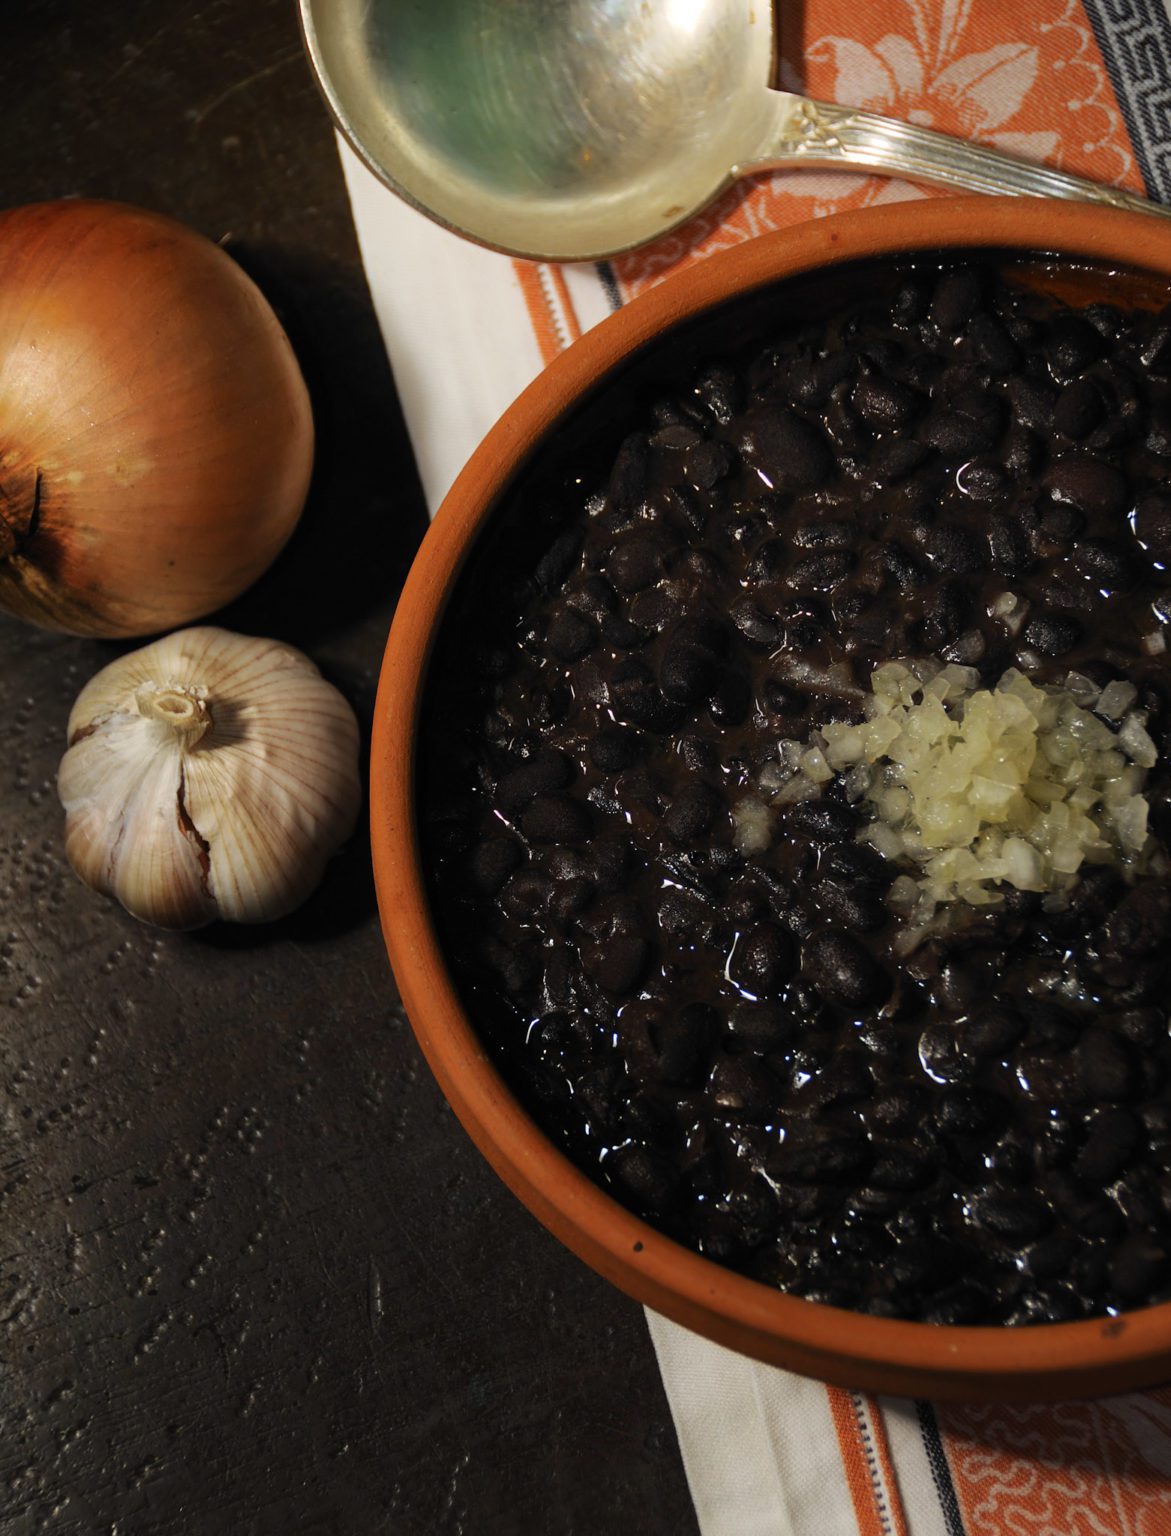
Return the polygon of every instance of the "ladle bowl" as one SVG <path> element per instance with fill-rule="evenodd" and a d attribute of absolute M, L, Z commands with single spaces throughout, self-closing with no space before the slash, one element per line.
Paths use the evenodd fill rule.
<path fill-rule="evenodd" d="M 355 151 L 386 185 L 440 223 L 483 245 L 538 260 L 594 260 L 652 241 L 693 216 L 741 177 L 780 166 L 865 170 L 977 192 L 1083 199 L 1165 215 L 1168 211 L 1141 198 L 903 122 L 769 88 L 776 43 L 770 0 L 447 0 L 299 0 L 308 53 L 330 110 Z"/>

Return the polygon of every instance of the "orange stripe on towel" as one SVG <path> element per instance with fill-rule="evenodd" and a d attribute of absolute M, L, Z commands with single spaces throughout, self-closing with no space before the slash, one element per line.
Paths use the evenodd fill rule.
<path fill-rule="evenodd" d="M 581 328 L 563 274 L 557 265 L 514 260 L 513 268 L 520 286 L 532 328 L 544 363 L 548 363 L 581 335 Z"/>
<path fill-rule="evenodd" d="M 888 1446 L 876 1411 L 869 1415 L 873 1429 L 861 1417 L 862 1399 L 842 1389 L 827 1386 L 827 1396 L 838 1440 L 841 1458 L 860 1536 L 908 1536 L 905 1518 L 897 1498 Z"/>

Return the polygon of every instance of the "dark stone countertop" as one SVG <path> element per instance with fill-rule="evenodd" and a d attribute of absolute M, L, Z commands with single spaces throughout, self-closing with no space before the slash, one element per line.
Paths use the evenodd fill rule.
<path fill-rule="evenodd" d="M 0 1531 L 5 1536 L 250 1536 L 254 1533 L 459 1533 L 463 1536 L 595 1536 L 693 1532 L 696 1526 L 642 1313 L 562 1250 L 496 1181 L 444 1105 L 399 1008 L 377 925 L 365 837 L 357 837 L 304 910 L 272 928 L 160 935 L 84 889 L 65 865 L 54 781 L 69 706 L 80 687 L 119 647 L 44 633 L 0 619 Z M 7 8 L 0 80 L 7 109 L 0 206 L 80 193 L 116 197 L 170 213 L 228 245 L 276 304 L 298 349 L 315 399 L 321 449 L 310 507 L 292 544 L 263 582 L 216 621 L 300 644 L 348 694 L 368 730 L 377 671 L 394 602 L 425 517 L 359 262 L 331 131 L 302 57 L 292 0 L 18 0 Z"/>

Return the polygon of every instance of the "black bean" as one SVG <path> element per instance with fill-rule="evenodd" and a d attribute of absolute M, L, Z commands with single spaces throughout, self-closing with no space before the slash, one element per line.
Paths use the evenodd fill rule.
<path fill-rule="evenodd" d="M 923 463 L 929 450 L 926 445 L 908 437 L 888 437 L 877 444 L 871 459 L 873 470 L 888 484 L 895 484 L 904 479 Z"/>
<path fill-rule="evenodd" d="M 680 1195 L 680 1182 L 678 1174 L 667 1157 L 653 1148 L 636 1142 L 612 1150 L 604 1165 L 607 1175 L 637 1210 L 660 1217 L 678 1205 Z"/>
<path fill-rule="evenodd" d="M 1050 1233 L 1033 1242 L 1021 1252 L 1018 1262 L 1023 1273 L 1042 1281 L 1068 1276 L 1077 1248 L 1077 1240 L 1073 1234 L 1059 1230 Z"/>
<path fill-rule="evenodd" d="M 786 809 L 785 824 L 788 831 L 817 842 L 840 843 L 853 838 L 858 824 L 857 816 L 851 808 L 839 802 L 823 798 L 796 803 Z"/>
<path fill-rule="evenodd" d="M 547 591 L 560 587 L 578 561 L 582 543 L 581 533 L 571 529 L 561 534 L 548 549 L 537 563 L 534 575 L 541 588 Z"/>
<path fill-rule="evenodd" d="M 1057 316 L 1051 325 L 1044 349 L 1046 358 L 1055 375 L 1067 378 L 1081 373 L 1101 356 L 1103 351 L 1103 338 L 1095 328 L 1079 315 L 1068 312 Z"/>
<path fill-rule="evenodd" d="M 636 432 L 627 436 L 620 447 L 609 478 L 608 499 L 613 521 L 618 528 L 632 522 L 642 508 L 647 488 L 650 457 L 649 443 L 644 433 Z"/>
<path fill-rule="evenodd" d="M 895 1136 L 916 1129 L 922 1124 L 926 1110 L 926 1098 L 922 1090 L 909 1086 L 888 1088 L 884 1095 L 877 1099 L 868 1112 L 868 1118 L 879 1131 Z"/>
<path fill-rule="evenodd" d="M 931 1324 L 947 1326 L 968 1326 L 980 1323 L 988 1314 L 988 1298 L 978 1287 L 969 1283 L 961 1283 L 937 1294 L 928 1302 L 923 1313 L 923 1320 Z"/>
<path fill-rule="evenodd" d="M 756 550 L 749 564 L 747 574 L 753 582 L 766 582 L 774 580 L 780 576 L 788 562 L 788 552 L 782 539 L 773 537 L 765 540 Z"/>
<path fill-rule="evenodd" d="M 786 575 L 786 585 L 795 591 L 802 593 L 830 592 L 849 574 L 854 564 L 854 557 L 850 552 L 842 550 L 827 550 L 807 555 L 795 561 Z"/>
<path fill-rule="evenodd" d="M 794 531 L 792 536 L 794 544 L 803 549 L 816 550 L 848 550 L 856 547 L 860 537 L 860 530 L 857 524 L 850 522 L 824 520 L 818 522 L 801 524 Z"/>
<path fill-rule="evenodd" d="M 938 569 L 954 574 L 972 574 L 983 570 L 987 564 L 987 553 L 978 535 L 963 525 L 943 523 L 930 529 L 924 543 L 926 555 Z"/>
<path fill-rule="evenodd" d="M 863 421 L 875 432 L 897 431 L 908 424 L 917 414 L 922 400 L 917 392 L 893 380 L 868 374 L 855 383 L 850 396 L 851 404 Z"/>
<path fill-rule="evenodd" d="M 969 267 L 954 270 L 943 274 L 936 283 L 930 306 L 930 319 L 945 334 L 960 330 L 982 306 L 985 284 L 984 274 L 977 268 Z"/>
<path fill-rule="evenodd" d="M 1108 1102 L 1125 1100 L 1133 1094 L 1140 1080 L 1132 1050 L 1125 1041 L 1106 1029 L 1088 1028 L 1072 1054 L 1086 1095 Z"/>
<path fill-rule="evenodd" d="M 687 479 L 699 491 L 709 491 L 730 473 L 735 463 L 734 454 L 728 445 L 717 440 L 709 440 L 698 445 L 689 454 L 687 462 Z"/>
<path fill-rule="evenodd" d="M 553 793 L 566 787 L 572 776 L 572 767 L 568 759 L 560 753 L 548 752 L 526 761 L 502 776 L 497 785 L 494 800 L 497 809 L 507 817 L 512 817 L 532 801 L 538 794 Z"/>
<path fill-rule="evenodd" d="M 803 969 L 807 977 L 827 1001 L 851 1007 L 867 1007 L 884 1002 L 891 992 L 891 978 L 866 948 L 849 934 L 830 930 L 814 935 L 804 946 Z"/>
<path fill-rule="evenodd" d="M 1162 316 L 1155 322 L 1147 335 L 1143 339 L 1139 348 L 1139 357 L 1145 369 L 1150 373 L 1165 377 L 1171 367 L 1171 321 L 1164 310 Z"/>
<path fill-rule="evenodd" d="M 555 795 L 537 795 L 520 815 L 520 826 L 526 837 L 535 842 L 564 843 L 574 844 L 588 840 L 590 832 L 590 817 L 584 805 L 565 796 Z"/>
<path fill-rule="evenodd" d="M 783 1143 L 775 1162 L 778 1176 L 798 1183 L 831 1184 L 849 1182 L 866 1168 L 870 1160 L 870 1147 L 863 1137 L 827 1134 L 815 1140 L 807 1132 L 792 1135 Z"/>
<path fill-rule="evenodd" d="M 642 750 L 642 739 L 636 731 L 620 726 L 606 727 L 589 741 L 587 750 L 591 761 L 598 769 L 610 773 L 622 772 L 638 761 Z"/>
<path fill-rule="evenodd" d="M 866 1176 L 870 1184 L 880 1189 L 903 1191 L 922 1190 L 932 1183 L 936 1175 L 936 1162 L 927 1152 L 908 1145 L 878 1149 Z"/>
<path fill-rule="evenodd" d="M 991 1094 L 953 1089 L 941 1095 L 936 1108 L 936 1123 L 944 1134 L 967 1136 L 977 1136 L 993 1130 L 1003 1120 L 1003 1109 L 998 1100 Z"/>
<path fill-rule="evenodd" d="M 822 875 L 831 880 L 853 884 L 863 883 L 886 890 L 894 878 L 891 866 L 876 850 L 867 844 L 852 842 L 844 842 L 826 848 L 822 853 L 819 867 Z"/>
<path fill-rule="evenodd" d="M 1142 1135 L 1142 1128 L 1137 1118 L 1125 1109 L 1113 1108 L 1098 1111 L 1088 1122 L 1088 1135 L 1074 1162 L 1074 1171 L 1091 1185 L 1107 1185 L 1124 1172 L 1136 1150 Z"/>
<path fill-rule="evenodd" d="M 915 592 L 926 581 L 926 574 L 912 553 L 895 541 L 883 546 L 880 553 L 884 568 L 894 580 L 900 591 L 905 595 Z"/>
<path fill-rule="evenodd" d="M 959 1034 L 955 1026 L 948 1024 L 935 1024 L 923 1029 L 918 1044 L 918 1055 L 923 1068 L 935 1081 L 946 1084 L 965 1082 L 972 1078 L 976 1069 L 973 1059 L 964 1052 Z"/>
<path fill-rule="evenodd" d="M 1020 1247 L 1033 1242 L 1049 1229 L 1053 1220 L 1053 1213 L 1041 1198 L 1025 1193 L 990 1192 L 975 1198 L 971 1203 L 971 1216 L 977 1226 L 994 1233 L 1014 1247 Z"/>
<path fill-rule="evenodd" d="M 1077 644 L 1081 636 L 1081 625 L 1071 614 L 1057 612 L 1043 612 L 1030 619 L 1023 629 L 1022 640 L 1025 645 L 1043 655 L 1052 657 L 1064 655 Z"/>
<path fill-rule="evenodd" d="M 1007 1006 L 994 1005 L 983 1008 L 958 1024 L 957 1029 L 961 1051 L 977 1056 L 1000 1058 L 1006 1055 L 1021 1038 L 1025 1030 L 1025 1022 L 1017 1012 Z"/>
<path fill-rule="evenodd" d="M 677 718 L 677 712 L 664 696 L 646 665 L 637 659 L 631 658 L 619 664 L 613 674 L 609 687 L 610 701 L 616 717 L 621 721 L 654 730 L 668 730 Z"/>
<path fill-rule="evenodd" d="M 727 651 L 727 634 L 721 625 L 709 620 L 685 618 L 679 622 L 668 641 L 659 667 L 659 682 L 664 695 L 672 701 L 689 704 L 698 702 L 707 696 L 718 677 L 720 659 Z"/>
<path fill-rule="evenodd" d="M 1102 420 L 1105 414 L 1105 408 L 1100 391 L 1092 378 L 1082 377 L 1065 387 L 1059 396 L 1054 413 L 1054 427 L 1059 433 L 1073 441 L 1080 441 L 1088 436 Z"/>
<path fill-rule="evenodd" d="M 603 990 L 613 995 L 622 995 L 634 989 L 646 968 L 649 951 L 645 940 L 633 933 L 619 933 L 582 947 L 581 958 L 584 971 Z"/>
<path fill-rule="evenodd" d="M 978 419 L 958 411 L 941 410 L 929 418 L 923 432 L 923 440 L 949 457 L 967 460 L 995 448 L 1000 431 L 987 418 Z"/>
<path fill-rule="evenodd" d="M 1122 544 L 1106 540 L 1083 539 L 1076 545 L 1070 561 L 1078 573 L 1097 587 L 1118 590 L 1130 585 L 1139 573 L 1131 550 Z"/>
<path fill-rule="evenodd" d="M 624 615 L 607 615 L 601 622 L 601 640 L 607 648 L 614 651 L 629 651 L 637 649 L 646 643 L 649 638 L 648 632 L 637 625 Z"/>
<path fill-rule="evenodd" d="M 702 782 L 693 782 L 683 786 L 670 802 L 662 818 L 662 827 L 667 836 L 681 846 L 694 845 L 709 829 L 720 806 L 720 799 L 714 790 Z"/>
<path fill-rule="evenodd" d="M 1012 405 L 1015 422 L 1024 428 L 1047 434 L 1052 428 L 1057 392 L 1049 382 L 1019 375 L 1008 381 L 1007 394 Z"/>
<path fill-rule="evenodd" d="M 884 926 L 891 916 L 882 894 L 872 888 L 856 888 L 840 885 L 832 881 L 820 881 L 814 889 L 814 894 L 823 917 L 832 924 L 854 932 L 872 932 Z"/>
<path fill-rule="evenodd" d="M 610 583 L 599 573 L 589 573 L 566 589 L 565 599 L 568 604 L 600 621 L 605 615 L 614 611 L 617 606 L 617 597 Z"/>
<path fill-rule="evenodd" d="M 1017 347 L 1005 329 L 996 318 L 988 314 L 975 314 L 969 323 L 967 333 L 974 357 L 996 375 L 1010 374 L 1018 364 L 1020 355 Z"/>
<path fill-rule="evenodd" d="M 778 621 L 764 614 L 752 598 L 745 596 L 734 603 L 729 611 L 729 616 L 737 629 L 747 642 L 757 648 L 770 651 L 775 650 L 783 642 L 784 628 Z"/>
<path fill-rule="evenodd" d="M 796 1023 L 786 1008 L 776 1004 L 758 1001 L 737 1003 L 730 1011 L 725 1022 L 727 1037 L 737 1045 L 749 1051 L 760 1054 L 779 1052 L 792 1040 Z"/>
<path fill-rule="evenodd" d="M 711 1072 L 706 1089 L 708 1095 L 717 1106 L 724 1109 L 742 1110 L 769 1104 L 775 1096 L 777 1089 L 776 1081 L 763 1062 L 752 1056 L 736 1056 L 722 1055 L 717 1058 Z"/>
<path fill-rule="evenodd" d="M 1113 465 L 1100 460 L 1077 455 L 1066 455 L 1055 462 L 1046 474 L 1044 483 L 1056 501 L 1069 504 L 1077 510 L 1091 515 L 1113 519 L 1123 516 L 1128 509 L 1129 494 L 1125 475 Z"/>
<path fill-rule="evenodd" d="M 1041 439 L 1023 424 L 1015 423 L 1009 428 L 1004 447 L 1004 464 L 1009 473 L 1018 477 L 1030 476 L 1038 470 L 1045 456 L 1045 450 Z"/>
<path fill-rule="evenodd" d="M 955 641 L 966 627 L 969 610 L 969 599 L 966 589 L 956 581 L 948 581 L 929 597 L 924 606 L 924 618 L 922 624 L 922 637 L 927 650 L 934 652 Z"/>
<path fill-rule="evenodd" d="M 539 912 L 547 902 L 552 884 L 546 876 L 535 869 L 529 868 L 520 870 L 509 878 L 499 893 L 498 900 L 500 908 L 511 915 L 526 920 Z"/>
<path fill-rule="evenodd" d="M 1141 1236 L 1129 1239 L 1117 1253 L 1110 1264 L 1110 1284 L 1117 1299 L 1124 1307 L 1141 1303 L 1150 1298 L 1152 1292 L 1166 1285 L 1171 1274 L 1171 1259 L 1165 1246 L 1151 1237 Z"/>
<path fill-rule="evenodd" d="M 856 372 L 858 360 L 847 351 L 835 351 L 825 357 L 795 363 L 790 370 L 789 387 L 795 402 L 807 406 L 822 406 L 836 386 Z"/>
<path fill-rule="evenodd" d="M 741 724 L 749 714 L 753 701 L 751 680 L 747 671 L 737 666 L 726 664 L 720 668 L 711 688 L 709 699 L 709 712 L 714 723 L 723 728 Z"/>
<path fill-rule="evenodd" d="M 719 1027 L 719 1016 L 709 1005 L 690 1002 L 677 1011 L 669 1010 L 662 1012 L 649 1028 L 650 1039 L 655 1050 L 658 1075 L 663 1081 L 680 1086 L 694 1084 L 703 1076 L 709 1054 Z"/>
<path fill-rule="evenodd" d="M 476 845 L 471 858 L 471 878 L 476 888 L 485 895 L 495 895 L 508 877 L 517 868 L 523 856 L 523 849 L 515 839 L 510 837 L 491 837 Z"/>
<path fill-rule="evenodd" d="M 801 1101 L 823 1110 L 838 1104 L 853 1103 L 870 1097 L 874 1088 L 874 1080 L 865 1053 L 854 1048 L 838 1051 L 831 1060 L 805 1087 L 800 1096 Z"/>
<path fill-rule="evenodd" d="M 546 636 L 547 643 L 553 654 L 565 661 L 576 660 L 588 653 L 596 642 L 597 632 L 594 624 L 588 617 L 568 607 L 556 613 L 550 621 Z"/>
<path fill-rule="evenodd" d="M 628 618 L 641 629 L 653 633 L 658 633 L 665 629 L 678 618 L 682 609 L 682 603 L 677 593 L 667 586 L 657 586 L 640 592 L 630 600 L 627 610 Z"/>
<path fill-rule="evenodd" d="M 611 553 L 607 562 L 607 574 L 614 587 L 620 592 L 629 593 L 640 591 L 657 580 L 661 572 L 661 557 L 659 549 L 649 539 L 636 537 L 627 539 L 617 545 Z"/>
<path fill-rule="evenodd" d="M 1107 924 L 1106 943 L 1112 949 L 1127 957 L 1145 956 L 1164 949 L 1171 940 L 1171 887 L 1160 881 L 1146 881 L 1133 889 L 1121 902 Z"/>
<path fill-rule="evenodd" d="M 729 367 L 713 366 L 701 377 L 696 387 L 696 393 L 699 399 L 721 425 L 726 425 L 732 420 L 740 405 L 741 389 L 737 376 Z"/>
<path fill-rule="evenodd" d="M 1153 492 L 1141 498 L 1136 506 L 1135 525 L 1135 534 L 1157 562 L 1164 565 L 1171 564 L 1171 496 Z"/>
<path fill-rule="evenodd" d="M 930 302 L 930 293 L 926 279 L 912 277 L 903 281 L 896 290 L 891 307 L 891 316 L 896 324 L 906 326 L 914 324 L 926 316 Z"/>
<path fill-rule="evenodd" d="M 592 881 L 584 877 L 575 877 L 556 882 L 549 896 L 547 909 L 554 920 L 564 925 L 568 923 L 582 911 L 594 897 L 596 889 Z"/>
<path fill-rule="evenodd" d="M 1007 486 L 1008 476 L 1000 466 L 994 463 L 972 462 L 960 468 L 956 476 L 956 484 L 961 493 L 976 502 L 990 501 L 1002 496 Z"/>
<path fill-rule="evenodd" d="M 738 937 L 726 972 L 734 985 L 754 997 L 774 996 L 791 977 L 796 959 L 792 938 L 776 925 L 765 923 Z"/>
<path fill-rule="evenodd" d="M 791 492 L 816 488 L 824 482 L 832 467 L 832 457 L 824 437 L 816 427 L 791 412 L 779 412 L 756 415 L 750 419 L 740 440 L 740 447 L 746 458 L 773 490 Z"/>

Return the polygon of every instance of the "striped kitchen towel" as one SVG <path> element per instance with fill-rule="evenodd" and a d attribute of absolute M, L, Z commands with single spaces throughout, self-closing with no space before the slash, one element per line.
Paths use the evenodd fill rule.
<path fill-rule="evenodd" d="M 939 1405 L 882 1399 L 819 1385 L 745 1359 L 648 1315 L 703 1536 L 1116 1536 L 1171 1536 L 1171 1392 L 1155 1392 L 1090 1403 L 1006 1407 Z M 874 0 L 781 0 L 781 86 L 943 129 L 1171 202 L 1171 21 L 1160 0 Z M 381 187 L 343 145 L 342 156 L 362 252 L 431 510 L 497 416 L 550 359 L 606 314 L 676 270 L 754 235 L 840 210 L 938 194 L 880 178 L 787 171 L 743 183 L 686 228 L 613 262 L 568 267 L 520 262 L 475 247 L 430 223 Z"/>

